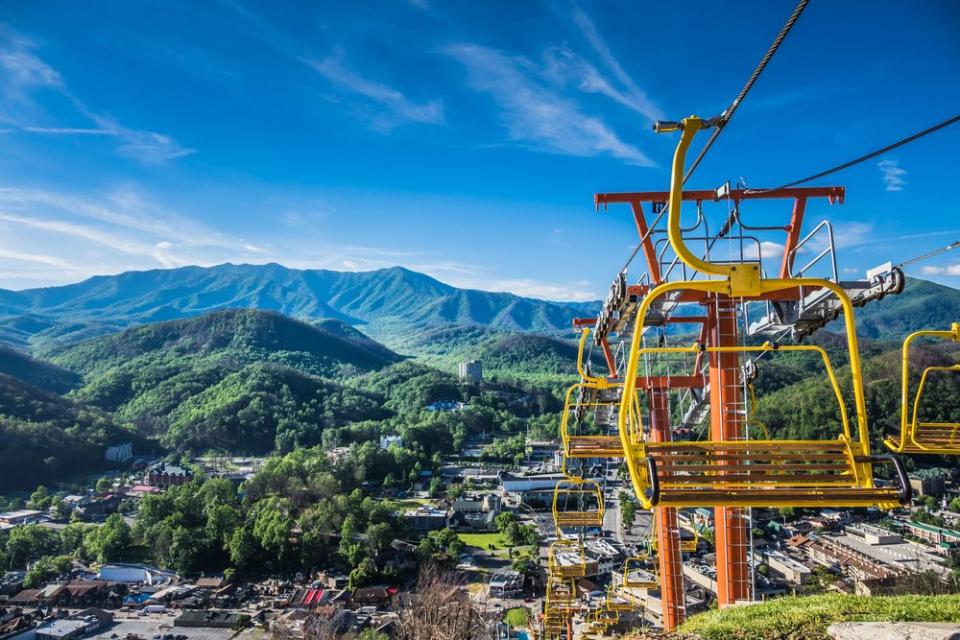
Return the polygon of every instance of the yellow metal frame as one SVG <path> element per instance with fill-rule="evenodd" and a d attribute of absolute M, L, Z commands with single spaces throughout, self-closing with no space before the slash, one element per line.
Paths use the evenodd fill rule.
<path fill-rule="evenodd" d="M 582 543 L 577 539 L 561 539 L 552 543 L 548 548 L 548 572 L 550 576 L 566 579 L 580 578 L 586 576 L 586 554 Z M 567 554 L 576 555 L 579 560 L 577 564 L 564 564 L 560 562 L 560 554 Z"/>
<path fill-rule="evenodd" d="M 605 503 L 602 489 L 599 483 L 594 480 L 574 477 L 568 477 L 559 481 L 555 487 L 552 506 L 552 511 L 555 525 L 558 535 L 562 535 L 562 530 L 567 528 L 602 527 L 605 511 Z M 578 499 L 588 496 L 597 502 L 597 510 L 561 510 L 559 505 L 561 497 Z"/>
<path fill-rule="evenodd" d="M 636 494 L 645 508 L 660 506 L 877 506 L 888 508 L 896 506 L 902 497 L 892 490 L 888 492 L 874 487 L 862 373 L 852 302 L 841 286 L 831 281 L 819 278 L 762 278 L 760 263 L 719 264 L 702 261 L 684 243 L 680 222 L 685 154 L 694 136 L 706 123 L 693 115 L 681 122 L 658 126 L 658 131 L 683 130 L 673 159 L 668 221 L 668 239 L 677 256 L 692 269 L 714 279 L 661 283 L 650 290 L 638 307 L 627 366 L 618 426 L 627 464 Z M 692 291 L 744 299 L 758 299 L 762 296 L 799 287 L 830 290 L 841 303 L 846 334 L 857 424 L 857 440 L 853 439 L 846 418 L 841 439 L 846 448 L 850 482 L 839 491 L 836 483 L 820 484 L 815 474 L 802 486 L 779 484 L 774 474 L 762 486 L 717 475 L 714 486 L 719 492 L 711 498 L 686 495 L 683 500 L 670 501 L 668 485 L 658 494 L 658 478 L 651 478 L 650 455 L 655 452 L 682 449 L 725 455 L 731 450 L 747 457 L 751 450 L 769 452 L 781 446 L 806 447 L 820 445 L 823 441 L 775 440 L 742 442 L 720 441 L 694 443 L 646 442 L 639 421 L 631 421 L 631 405 L 637 390 L 637 377 L 641 353 L 670 352 L 656 349 L 641 349 L 642 327 L 653 302 L 662 296 L 673 292 Z M 741 352 L 755 349 L 748 347 L 713 347 L 717 351 Z M 765 490 L 774 487 L 779 488 L 777 494 Z M 830 382 L 837 389 L 835 375 Z M 758 350 L 775 348 L 768 344 Z"/>
<path fill-rule="evenodd" d="M 575 581 L 571 579 L 552 576 L 548 581 L 546 592 L 544 608 L 545 616 L 555 615 L 568 617 L 584 608 L 577 601 Z"/>
<path fill-rule="evenodd" d="M 689 531 L 693 534 L 693 539 L 679 537 L 679 548 L 682 553 L 694 553 L 698 550 L 699 546 L 700 535 L 695 526 L 686 524 L 679 524 L 677 529 Z M 653 553 L 658 553 L 656 533 L 657 529 L 657 521 L 659 512 L 655 509 L 653 515 L 651 529 L 651 533 L 648 544 Z"/>
<path fill-rule="evenodd" d="M 631 589 L 654 589 L 659 587 L 659 577 L 655 562 L 651 562 L 651 558 L 646 555 L 642 555 L 629 558 L 625 560 L 622 571 L 623 577 L 622 586 Z M 632 572 L 636 571 L 636 565 L 642 563 L 651 565 L 649 569 L 645 566 L 641 570 L 651 576 L 651 580 L 633 579 L 630 577 Z"/>
<path fill-rule="evenodd" d="M 949 366 L 934 366 L 925 368 L 921 376 L 913 403 L 909 402 L 909 348 L 916 339 L 923 337 L 933 337 L 960 342 L 960 323 L 952 323 L 950 331 L 938 331 L 928 330 L 914 332 L 905 338 L 902 349 L 901 410 L 901 425 L 899 439 L 889 435 L 884 442 L 887 447 L 897 453 L 914 453 L 952 455 L 960 455 L 960 423 L 919 422 L 919 406 L 928 376 L 931 372 L 960 372 L 960 364 Z M 936 434 L 936 440 L 929 440 Z"/>

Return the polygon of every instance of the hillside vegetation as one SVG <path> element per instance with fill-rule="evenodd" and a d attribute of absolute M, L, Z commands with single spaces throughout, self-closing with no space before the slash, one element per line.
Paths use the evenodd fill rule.
<path fill-rule="evenodd" d="M 122 441 L 139 441 L 135 434 L 120 427 L 112 416 L 104 412 L 44 390 L 11 376 L 0 374 L 0 488 L 30 488 L 52 479 L 65 478 L 104 467 L 104 447 Z"/>
<path fill-rule="evenodd" d="M 34 358 L 26 354 L 4 345 L 0 344 L 0 373 L 14 377 L 38 387 L 56 393 L 65 393 L 78 386 L 81 382 L 81 376 L 75 372 Z"/>
<path fill-rule="evenodd" d="M 831 623 L 855 621 L 920 622 L 943 622 L 960 623 L 960 595 L 868 597 L 834 594 L 777 598 L 766 602 L 711 611 L 693 616 L 680 627 L 677 635 L 681 637 L 695 637 L 707 640 L 827 640 L 826 630 Z"/>

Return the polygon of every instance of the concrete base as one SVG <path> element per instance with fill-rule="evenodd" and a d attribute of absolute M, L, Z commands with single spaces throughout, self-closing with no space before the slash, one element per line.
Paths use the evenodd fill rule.
<path fill-rule="evenodd" d="M 828 634 L 837 640 L 960 640 L 960 624 L 945 623 L 899 622 L 845 622 L 832 624 L 828 628 Z"/>

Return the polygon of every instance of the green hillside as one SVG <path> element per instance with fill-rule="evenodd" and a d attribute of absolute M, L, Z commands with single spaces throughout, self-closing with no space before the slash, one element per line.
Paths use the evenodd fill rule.
<path fill-rule="evenodd" d="M 921 329 L 947 329 L 951 322 L 960 322 L 960 290 L 916 278 L 908 278 L 904 292 L 898 295 L 885 296 L 882 300 L 871 303 L 857 310 L 858 334 L 862 337 L 887 340 L 901 340 L 908 333 Z"/>
<path fill-rule="evenodd" d="M 758 397 L 756 419 L 770 429 L 771 434 L 785 438 L 834 438 L 839 434 L 840 424 L 839 406 L 820 363 L 805 354 L 783 354 L 761 362 L 755 385 Z M 869 343 L 863 350 L 863 369 L 868 422 L 874 444 L 880 445 L 883 435 L 893 433 L 899 428 L 901 383 L 901 353 L 899 343 Z M 922 405 L 921 418 L 939 420 L 960 418 L 960 376 L 946 375 L 933 378 L 929 381 Z M 935 346 L 921 344 L 912 350 L 912 386 L 914 390 L 923 367 L 935 364 L 950 364 L 960 362 L 960 348 L 942 343 Z M 845 396 L 848 412 L 853 416 L 853 403 L 850 391 L 850 373 L 844 355 L 835 345 L 827 344 Z"/>
<path fill-rule="evenodd" d="M 129 370 L 135 369 L 140 358 L 155 361 L 159 359 L 170 360 L 173 355 L 180 358 L 226 357 L 238 363 L 264 360 L 288 365 L 318 375 L 344 375 L 377 369 L 400 360 L 399 356 L 342 323 L 331 321 L 311 325 L 288 318 L 278 313 L 249 310 L 225 310 L 190 319 L 150 324 L 64 348 L 52 350 L 47 354 L 53 362 L 88 376 L 94 373 L 101 374 L 119 368 Z"/>
<path fill-rule="evenodd" d="M 0 344 L 0 373 L 14 377 L 45 390 L 57 393 L 65 393 L 78 386 L 81 381 L 81 376 L 74 372 L 34 358 L 22 352 Z"/>
<path fill-rule="evenodd" d="M 705 640 L 828 640 L 827 628 L 831 623 L 871 621 L 892 622 L 943 622 L 960 623 L 960 595 L 868 597 L 834 594 L 812 596 L 776 598 L 763 603 L 728 608 L 694 615 L 681 626 L 677 634 L 670 634 L 666 637 L 701 638 Z"/>
<path fill-rule="evenodd" d="M 83 383 L 72 393 L 75 398 L 134 424 L 141 433 L 158 438 L 165 447 L 178 451 L 211 449 L 251 453 L 268 452 L 280 441 L 286 446 L 318 444 L 323 430 L 353 420 L 382 418 L 384 413 L 370 396 L 324 379 L 347 377 L 373 371 L 400 361 L 401 357 L 339 321 L 324 321 L 312 326 L 275 313 L 252 310 L 228 310 L 190 319 L 151 324 L 67 347 L 51 354 L 52 361 L 83 375 Z"/>
<path fill-rule="evenodd" d="M 9 375 L 0 374 L 0 487 L 7 489 L 29 489 L 38 485 L 66 479 L 104 467 L 104 447 L 127 441 L 139 442 L 139 438 L 129 430 L 121 428 L 113 417 L 104 412 L 81 403 L 44 390 Z"/>

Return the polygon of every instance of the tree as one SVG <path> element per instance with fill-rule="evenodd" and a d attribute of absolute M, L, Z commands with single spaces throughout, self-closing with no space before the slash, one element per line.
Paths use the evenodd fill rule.
<path fill-rule="evenodd" d="M 637 504 L 633 497 L 624 491 L 620 491 L 618 498 L 621 512 L 621 520 L 624 527 L 629 530 L 635 524 L 637 511 Z"/>
<path fill-rule="evenodd" d="M 389 548 L 394 538 L 394 532 L 392 526 L 387 523 L 378 523 L 369 525 L 366 531 L 367 541 L 371 555 L 376 557 Z"/>
<path fill-rule="evenodd" d="M 483 613 L 483 604 L 475 601 L 454 577 L 435 566 L 427 566 L 421 570 L 418 583 L 408 602 L 398 610 L 396 640 L 435 640 L 439 639 L 484 640 L 490 636 Z"/>
<path fill-rule="evenodd" d="M 256 542 L 250 528 L 245 526 L 241 526 L 236 529 L 231 536 L 228 547 L 230 562 L 236 567 L 240 569 L 246 568 L 253 560 L 257 552 Z"/>
<path fill-rule="evenodd" d="M 362 560 L 349 574 L 349 588 L 354 589 L 368 585 L 376 579 L 377 575 L 377 571 L 375 563 L 371 558 L 367 557 Z"/>
<path fill-rule="evenodd" d="M 960 497 L 959 497 L 952 500 L 949 504 L 949 510 L 955 513 L 960 513 Z"/>
<path fill-rule="evenodd" d="M 95 492 L 101 493 L 109 491 L 113 486 L 113 482 L 109 477 L 104 476 L 99 478 L 96 483 L 95 488 Z"/>
<path fill-rule="evenodd" d="M 51 503 L 51 497 L 48 490 L 44 485 L 39 485 L 31 495 L 29 501 L 29 505 L 33 508 L 39 510 L 47 510 Z"/>
<path fill-rule="evenodd" d="M 497 531 L 501 533 L 505 533 L 509 525 L 516 523 L 518 519 L 515 513 L 507 511 L 503 511 L 495 517 L 494 522 Z"/>
<path fill-rule="evenodd" d="M 119 514 L 113 514 L 100 526 L 89 530 L 84 539 L 84 550 L 88 557 L 94 558 L 99 562 L 109 562 L 119 560 L 129 547 L 131 539 L 130 527 Z"/>
<path fill-rule="evenodd" d="M 51 578 L 66 574 L 72 569 L 72 559 L 68 556 L 44 556 L 33 563 L 27 572 L 24 581 L 24 587 L 29 588 L 34 588 L 44 584 Z"/>

